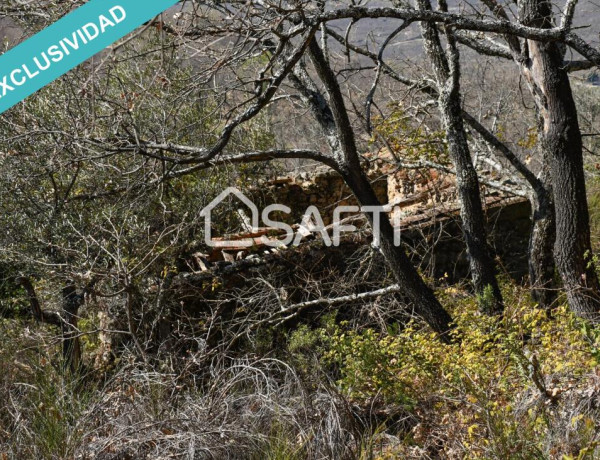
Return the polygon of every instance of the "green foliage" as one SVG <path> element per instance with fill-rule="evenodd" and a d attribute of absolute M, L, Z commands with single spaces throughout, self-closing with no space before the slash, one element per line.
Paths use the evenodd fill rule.
<path fill-rule="evenodd" d="M 321 334 L 313 329 L 304 324 L 303 324 L 291 333 L 288 343 L 288 348 L 290 352 L 295 353 L 304 352 L 317 349 L 319 343 L 321 338 Z"/>
<path fill-rule="evenodd" d="M 401 155 L 403 159 L 411 161 L 422 160 L 434 161 L 443 164 L 449 163 L 447 148 L 445 141 L 445 133 L 441 131 L 431 131 L 423 124 L 416 124 L 413 116 L 406 112 L 402 103 L 389 104 L 389 114 L 384 118 L 375 116 L 373 120 L 374 130 L 374 140 L 381 138 L 385 139 L 385 143 L 397 154 Z"/>
<path fill-rule="evenodd" d="M 483 292 L 477 296 L 477 302 L 479 305 L 482 312 L 487 313 L 493 312 L 495 307 L 496 299 L 494 298 L 494 294 L 493 289 L 491 285 L 486 285 Z"/>
<path fill-rule="evenodd" d="M 123 290 L 123 281 L 145 284 L 151 276 L 164 280 L 165 267 L 173 271 L 180 254 L 197 250 L 204 237 L 204 223 L 199 211 L 231 183 L 245 188 L 257 183 L 260 171 L 257 165 L 241 167 L 226 166 L 183 176 L 164 182 L 160 180 L 172 168 L 166 163 L 133 150 L 115 151 L 114 146 L 137 141 L 178 144 L 202 147 L 213 144 L 226 122 L 222 116 L 223 104 L 213 91 L 194 80 L 194 69 L 174 53 L 161 51 L 164 38 L 152 28 L 120 48 L 118 58 L 79 67 L 29 98 L 26 110 L 18 107 L 4 113 L 5 121 L 0 127 L 0 145 L 6 154 L 0 156 L 0 262 L 15 273 L 36 274 L 38 291 L 47 286 L 58 292 L 62 283 L 74 281 L 80 288 L 95 278 L 97 288 L 109 293 Z M 233 133 L 228 151 L 268 149 L 275 142 L 266 111 Z M 214 228 L 216 235 L 239 229 L 239 218 L 232 212 L 233 206 L 219 208 L 219 225 Z M 24 297 L 8 283 L 4 283 L 2 306 L 14 311 Z"/>
<path fill-rule="evenodd" d="M 51 366 L 46 364 L 38 368 L 35 377 L 35 388 L 29 390 L 30 394 L 26 404 L 29 412 L 26 416 L 31 422 L 31 431 L 24 433 L 23 446 L 24 450 L 30 451 L 32 457 L 49 459 L 56 458 L 62 459 L 67 458 L 72 454 L 83 438 L 83 433 L 78 429 L 77 424 L 79 420 L 88 408 L 93 392 L 89 389 L 82 389 L 77 381 L 70 381 L 60 378 Z"/>
<path fill-rule="evenodd" d="M 456 320 L 455 343 L 443 344 L 428 330 L 413 321 L 395 335 L 372 330 L 350 330 L 342 324 L 322 335 L 327 341 L 328 350 L 324 354 L 325 362 L 340 369 L 339 387 L 349 398 L 359 404 L 367 406 L 378 400 L 387 404 L 398 405 L 413 413 L 434 410 L 433 418 L 454 427 L 450 429 L 467 454 L 465 458 L 543 458 L 544 443 L 551 443 L 553 434 L 549 428 L 549 420 L 559 411 L 551 403 L 576 382 L 584 383 L 599 365 L 598 347 L 600 334 L 598 330 L 576 319 L 565 306 L 557 307 L 551 319 L 545 310 L 537 309 L 515 289 L 505 294 L 508 306 L 505 317 L 499 321 L 480 313 L 474 300 L 460 296 L 455 288 L 449 288 L 441 295 L 454 304 L 453 313 Z M 525 394 L 536 395 L 543 402 L 527 408 L 523 398 Z M 594 440 L 585 434 L 585 423 L 580 423 L 578 432 L 581 439 Z M 563 453 L 572 453 L 569 446 L 561 446 Z"/>
<path fill-rule="evenodd" d="M 98 394 L 98 388 L 94 382 L 86 377 L 76 377 L 64 372 L 59 345 L 42 334 L 31 337 L 25 325 L 18 321 L 7 320 L 0 323 L 0 367 L 3 371 L 0 377 L 0 446 L 11 445 L 11 449 L 6 451 L 10 457 L 2 456 L 3 448 L 0 447 L 0 458 L 21 458 L 62 459 L 73 458 L 76 449 L 81 445 L 84 434 L 80 426 Z M 11 438 L 6 440 L 7 430 L 10 430 Z"/>
<path fill-rule="evenodd" d="M 530 127 L 527 131 L 527 135 L 523 138 L 522 138 L 517 141 L 517 145 L 525 149 L 530 150 L 538 145 L 538 127 Z"/>
<path fill-rule="evenodd" d="M 597 250 L 600 246 L 598 238 L 600 234 L 600 179 L 596 177 L 592 177 L 587 180 L 587 191 L 588 205 L 590 220 L 590 227 L 592 238 L 592 243 L 595 250 Z"/>
<path fill-rule="evenodd" d="M 254 460 L 302 460 L 306 458 L 304 450 L 304 446 L 291 436 L 291 430 L 287 429 L 279 424 L 275 423 L 271 428 L 271 433 L 268 435 L 266 444 L 251 458 Z"/>

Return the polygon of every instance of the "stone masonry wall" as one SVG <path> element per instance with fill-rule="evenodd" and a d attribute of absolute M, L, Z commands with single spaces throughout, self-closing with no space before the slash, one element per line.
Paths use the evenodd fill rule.
<path fill-rule="evenodd" d="M 459 207 L 456 198 L 454 177 L 430 169 L 394 171 L 385 164 L 374 163 L 369 171 L 369 177 L 382 204 L 392 205 L 391 218 L 394 226 L 401 228 L 403 238 L 417 264 L 431 277 L 455 280 L 468 275 L 468 265 L 460 228 Z M 285 220 L 290 224 L 299 224 L 305 211 L 310 205 L 317 206 L 326 226 L 332 224 L 333 208 L 342 205 L 357 205 L 356 200 L 338 174 L 328 169 L 316 168 L 310 174 L 306 173 L 295 176 L 280 177 L 266 182 L 249 193 L 250 197 L 259 207 L 275 203 L 286 205 L 293 211 L 290 216 L 279 216 L 279 220 Z M 530 228 L 530 213 L 529 204 L 526 200 L 503 196 L 495 191 L 485 190 L 484 196 L 490 241 L 507 272 L 519 279 L 527 274 L 527 247 Z M 225 249 L 211 258 L 229 260 L 246 256 L 247 252 L 237 248 Z M 262 250 L 258 241 L 258 252 Z"/>

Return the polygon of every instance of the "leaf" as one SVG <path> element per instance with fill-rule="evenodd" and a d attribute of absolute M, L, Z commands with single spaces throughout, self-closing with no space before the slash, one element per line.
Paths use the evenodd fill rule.
<path fill-rule="evenodd" d="M 473 424 L 468 427 L 468 433 L 469 437 L 473 437 L 475 433 L 475 432 L 479 426 L 478 424 Z"/>

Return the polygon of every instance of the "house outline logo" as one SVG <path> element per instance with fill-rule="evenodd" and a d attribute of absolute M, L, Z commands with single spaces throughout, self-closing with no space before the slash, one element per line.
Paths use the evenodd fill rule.
<path fill-rule="evenodd" d="M 245 238 L 237 240 L 213 240 L 212 235 L 212 210 L 218 206 L 227 198 L 232 194 L 241 202 L 249 208 L 251 212 L 251 227 L 250 232 L 256 232 L 259 228 L 259 211 L 256 205 L 243 193 L 235 187 L 228 187 L 222 192 L 206 206 L 201 210 L 200 215 L 205 221 L 205 243 L 210 247 L 228 247 L 232 246 L 245 247 L 250 247 L 254 245 L 254 238 Z"/>

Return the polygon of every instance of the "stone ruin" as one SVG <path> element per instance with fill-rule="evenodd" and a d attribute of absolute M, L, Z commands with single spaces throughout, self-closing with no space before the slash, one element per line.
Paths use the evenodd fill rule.
<path fill-rule="evenodd" d="M 291 287 L 299 283 L 298 271 L 309 272 L 317 279 L 322 276 L 324 281 L 333 272 L 342 277 L 356 269 L 356 253 L 376 259 L 375 280 L 360 280 L 368 285 L 385 282 L 386 272 L 381 254 L 369 249 L 370 239 L 369 228 L 363 215 L 356 215 L 352 224 L 359 228 L 356 233 L 347 235 L 339 247 L 325 247 L 320 237 L 308 238 L 299 246 L 280 250 L 265 245 L 260 237 L 279 238 L 271 229 L 261 228 L 253 233 L 241 232 L 226 239 L 254 237 L 255 245 L 250 248 L 233 245 L 220 248 L 209 248 L 187 255 L 166 293 L 176 307 L 174 311 L 161 317 L 158 342 L 169 340 L 178 314 L 191 317 L 209 308 L 209 303 L 252 282 L 257 277 L 286 279 Z M 375 158 L 367 172 L 382 203 L 397 206 L 391 215 L 392 222 L 401 229 L 403 242 L 413 262 L 426 277 L 445 283 L 453 283 L 467 278 L 469 267 L 462 235 L 454 178 L 432 169 L 398 170 L 385 161 Z M 318 167 L 309 172 L 272 179 L 245 193 L 259 206 L 277 203 L 289 206 L 293 211 L 288 223 L 299 222 L 307 206 L 314 205 L 319 209 L 326 224 L 330 224 L 334 206 L 355 205 L 356 201 L 338 174 L 328 169 Z M 519 280 L 527 275 L 527 250 L 530 227 L 530 208 L 527 200 L 504 195 L 495 190 L 482 188 L 489 233 L 489 240 L 496 253 L 501 271 Z M 109 313 L 99 318 L 105 330 L 117 330 L 116 323 L 126 321 L 118 315 L 124 311 L 117 302 Z M 110 334 L 100 337 L 99 359 L 104 362 L 121 339 Z M 236 311 L 236 300 L 231 300 L 222 311 Z M 336 295 L 340 293 L 324 291 L 323 295 Z M 337 284 L 324 282 L 326 289 Z"/>
<path fill-rule="evenodd" d="M 381 203 L 391 208 L 390 217 L 394 226 L 401 229 L 403 240 L 422 268 L 426 267 L 431 276 L 455 279 L 466 276 L 468 267 L 460 226 L 459 205 L 457 201 L 454 176 L 431 168 L 413 169 L 399 169 L 385 156 L 377 155 L 370 158 L 368 176 Z M 338 206 L 357 205 L 356 200 L 340 176 L 333 170 L 320 166 L 308 172 L 287 175 L 268 180 L 246 193 L 253 201 L 261 206 L 277 203 L 288 206 L 293 211 L 285 220 L 296 229 L 307 207 L 314 205 L 319 209 L 325 225 L 332 225 L 333 209 Z M 505 260 L 504 266 L 509 273 L 517 277 L 521 277 L 527 274 L 526 251 L 528 242 L 530 222 L 529 203 L 525 199 L 507 195 L 494 189 L 482 187 L 482 196 L 488 222 L 490 242 L 500 257 Z M 276 239 L 282 236 L 270 228 L 262 227 L 256 231 L 224 236 L 222 240 L 253 238 L 255 244 L 250 248 L 234 245 L 212 249 L 208 254 L 197 253 L 196 269 L 207 271 L 210 265 L 203 262 L 232 262 L 250 257 L 262 256 L 274 250 L 265 244 L 263 238 Z M 369 232 L 363 215 L 348 216 L 361 233 Z"/>

